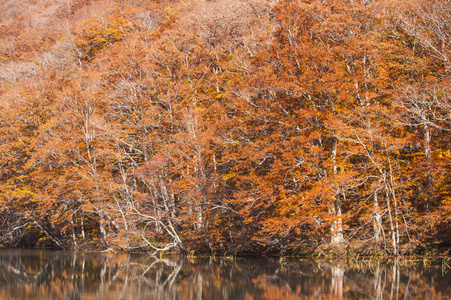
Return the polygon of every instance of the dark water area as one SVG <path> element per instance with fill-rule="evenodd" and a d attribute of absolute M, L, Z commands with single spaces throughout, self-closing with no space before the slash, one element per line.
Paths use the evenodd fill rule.
<path fill-rule="evenodd" d="M 30 250 L 10 250 L 2 249 L 0 253 L 0 299 L 208 299 L 400 299 L 451 299 L 451 270 L 446 260 L 433 263 L 426 261 L 407 263 L 400 261 L 393 261 L 387 264 L 378 263 L 373 261 L 364 263 L 322 262 L 310 260 L 267 258 L 233 258 L 211 257 L 204 258 L 174 257 L 156 258 L 143 254 L 85 253 Z"/>

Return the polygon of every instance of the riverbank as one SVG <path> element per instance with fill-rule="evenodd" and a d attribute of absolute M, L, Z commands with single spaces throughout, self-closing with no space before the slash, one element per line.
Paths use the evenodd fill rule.
<path fill-rule="evenodd" d="M 382 247 L 377 247 L 374 245 L 356 242 L 347 244 L 337 245 L 326 244 L 315 248 L 311 247 L 300 249 L 291 249 L 291 251 L 278 252 L 272 251 L 248 251 L 244 252 L 236 251 L 208 251 L 196 249 L 189 249 L 183 253 L 175 248 L 165 251 L 155 251 L 151 249 L 143 247 L 136 249 L 128 249 L 114 245 L 103 245 L 98 239 L 77 244 L 77 247 L 70 247 L 63 249 L 56 247 L 49 246 L 43 247 L 23 247 L 19 244 L 13 247 L 0 244 L 0 249 L 33 249 L 62 250 L 92 253 L 145 253 L 152 254 L 156 256 L 163 256 L 176 254 L 191 257 L 277 257 L 288 257 L 322 259 L 332 259 L 356 261 L 363 260 L 381 260 L 385 261 L 397 258 L 414 261 L 428 259 L 442 259 L 451 258 L 451 245 L 444 243 L 430 243 L 416 246 L 404 247 L 399 255 L 394 255 Z"/>

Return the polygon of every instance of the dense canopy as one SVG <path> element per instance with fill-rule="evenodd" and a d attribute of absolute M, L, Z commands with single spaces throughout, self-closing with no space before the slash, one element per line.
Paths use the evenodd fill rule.
<path fill-rule="evenodd" d="M 12 247 L 94 248 L 157 252 L 161 251 L 293 254 L 350 247 L 366 253 L 402 254 L 417 251 L 428 244 L 451 244 L 451 6 L 448 0 L 284 0 L 193 0 L 185 1 L 115 0 L 49 0 L 21 1 L 0 1 L 0 244 Z"/>

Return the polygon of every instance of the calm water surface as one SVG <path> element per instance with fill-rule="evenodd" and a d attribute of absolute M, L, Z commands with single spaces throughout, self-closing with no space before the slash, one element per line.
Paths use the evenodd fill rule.
<path fill-rule="evenodd" d="M 278 259 L 250 258 L 237 259 L 217 258 L 196 258 L 166 257 L 159 259 L 145 255 L 131 254 L 103 254 L 25 250 L 0 250 L 0 299 L 193 299 L 380 299 L 451 299 L 451 271 L 445 262 L 429 265 L 422 262 L 407 266 L 403 263 L 392 262 L 388 264 L 372 263 L 348 264 L 337 262 L 318 262 L 310 260 L 289 259 L 282 262 Z"/>

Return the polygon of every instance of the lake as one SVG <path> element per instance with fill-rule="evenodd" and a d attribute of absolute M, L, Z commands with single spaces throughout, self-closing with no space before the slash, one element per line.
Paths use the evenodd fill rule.
<path fill-rule="evenodd" d="M 427 260 L 409 264 L 402 260 L 394 261 L 384 264 L 374 261 L 353 263 L 318 261 L 301 259 L 212 257 L 192 257 L 166 256 L 156 258 L 143 254 L 90 253 L 30 250 L 16 250 L 0 249 L 0 299 L 203 299 L 384 299 L 451 299 L 451 260 L 443 260 L 432 263 Z"/>

